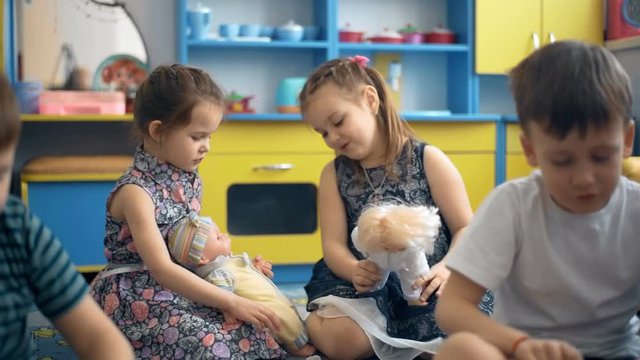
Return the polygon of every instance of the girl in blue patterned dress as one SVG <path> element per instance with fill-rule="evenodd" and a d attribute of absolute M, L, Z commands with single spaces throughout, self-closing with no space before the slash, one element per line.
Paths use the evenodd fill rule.
<path fill-rule="evenodd" d="M 107 201 L 105 256 L 110 264 L 96 276 L 91 285 L 92 295 L 132 343 L 137 358 L 254 359 L 282 358 L 286 355 L 266 330 L 280 328 L 277 314 L 262 305 L 218 288 L 171 260 L 165 240 L 170 226 L 191 211 L 200 212 L 202 186 L 197 167 L 209 150 L 210 135 L 219 127 L 223 113 L 223 93 L 218 85 L 202 70 L 180 65 L 157 67 L 137 91 L 134 108 L 135 127 L 142 145 L 136 150 L 133 164 L 117 182 Z M 222 311 L 230 312 L 235 318 L 243 321 L 236 324 L 225 323 Z"/>
<path fill-rule="evenodd" d="M 312 311 L 307 321 L 308 331 L 314 345 L 330 358 L 362 359 L 375 355 L 385 359 L 410 359 L 425 351 L 433 351 L 442 335 L 434 316 L 435 302 L 449 276 L 449 271 L 445 266 L 447 252 L 470 222 L 472 212 L 462 178 L 450 160 L 437 148 L 417 140 L 407 123 L 400 118 L 391 101 L 383 77 L 374 69 L 367 66 L 368 58 L 358 56 L 327 61 L 311 74 L 299 97 L 304 120 L 318 132 L 338 156 L 322 170 L 319 189 L 319 214 L 324 258 L 314 266 L 312 278 L 305 287 L 309 299 L 308 310 Z M 435 252 L 427 258 L 432 271 L 413 285 L 422 288 L 422 306 L 409 306 L 403 297 L 398 277 L 392 274 L 383 288 L 377 291 L 368 292 L 380 279 L 380 270 L 357 251 L 349 237 L 364 206 L 382 201 L 434 206 L 439 207 L 443 225 L 435 245 Z M 492 306 L 492 299 L 488 296 L 482 306 L 488 313 Z"/>

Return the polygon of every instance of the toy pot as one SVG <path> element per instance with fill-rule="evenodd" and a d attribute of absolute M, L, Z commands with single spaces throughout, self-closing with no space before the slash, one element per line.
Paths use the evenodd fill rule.
<path fill-rule="evenodd" d="M 429 32 L 425 34 L 425 43 L 455 43 L 455 34 L 451 31 L 443 27 L 439 26 Z"/>
<path fill-rule="evenodd" d="M 276 28 L 276 36 L 278 40 L 295 42 L 302 41 L 304 32 L 303 26 L 297 24 L 291 20 L 288 23 L 283 25 Z"/>
<path fill-rule="evenodd" d="M 356 31 L 352 29 L 350 24 L 346 23 L 345 27 L 339 30 L 339 41 L 342 42 L 363 42 L 364 40 L 364 32 L 360 31 Z"/>

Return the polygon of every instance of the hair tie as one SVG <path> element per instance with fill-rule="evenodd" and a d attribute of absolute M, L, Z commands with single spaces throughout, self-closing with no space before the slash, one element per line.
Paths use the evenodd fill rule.
<path fill-rule="evenodd" d="M 366 57 L 361 55 L 355 55 L 357 56 L 349 57 L 347 58 L 352 62 L 356 63 L 359 67 L 364 68 L 362 69 L 366 68 L 369 61 L 369 58 Z"/>

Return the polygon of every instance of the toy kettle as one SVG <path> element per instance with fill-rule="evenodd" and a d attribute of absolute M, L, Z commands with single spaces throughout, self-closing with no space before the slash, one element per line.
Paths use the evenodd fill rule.
<path fill-rule="evenodd" d="M 204 6 L 200 2 L 195 8 L 191 8 L 187 10 L 187 23 L 189 31 L 189 37 L 193 39 L 199 40 L 203 40 L 207 38 L 211 27 L 212 16 L 210 8 Z"/>

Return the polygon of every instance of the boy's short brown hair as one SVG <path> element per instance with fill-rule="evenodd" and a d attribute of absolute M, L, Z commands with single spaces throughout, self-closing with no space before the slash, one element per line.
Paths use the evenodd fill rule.
<path fill-rule="evenodd" d="M 21 125 L 21 120 L 16 99 L 8 79 L 4 73 L 0 73 L 0 151 L 6 150 L 11 146 L 15 145 L 20 135 Z"/>
<path fill-rule="evenodd" d="M 545 46 L 521 61 L 511 72 L 511 86 L 521 127 L 526 134 L 528 123 L 537 122 L 545 131 L 562 139 L 576 127 L 583 136 L 592 125 L 598 128 L 617 118 L 625 123 L 631 120 L 632 97 L 630 81 L 628 75 L 613 55 L 603 47 L 578 41 L 560 41 Z"/>

